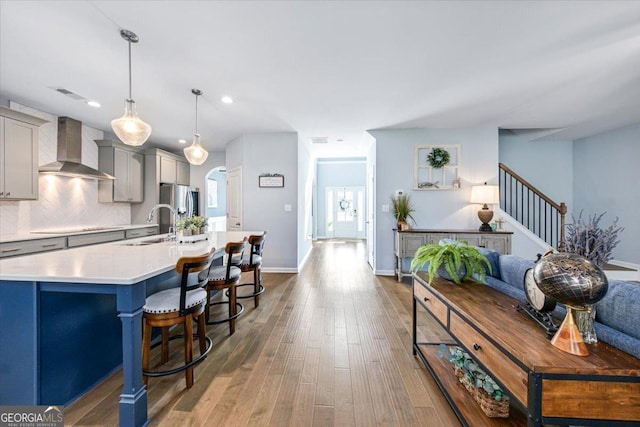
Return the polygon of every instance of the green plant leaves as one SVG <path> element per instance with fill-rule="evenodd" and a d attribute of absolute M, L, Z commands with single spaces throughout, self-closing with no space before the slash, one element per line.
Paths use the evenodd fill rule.
<path fill-rule="evenodd" d="M 410 213 L 415 211 L 412 204 L 410 196 L 407 194 L 403 194 L 396 197 L 391 197 L 392 206 L 393 210 L 393 214 L 397 222 L 406 222 L 407 218 L 411 218 L 415 223 L 415 220 Z"/>
<path fill-rule="evenodd" d="M 486 276 L 486 270 L 491 271 L 491 266 L 489 261 L 477 248 L 462 242 L 458 242 L 448 243 L 442 242 L 439 244 L 429 244 L 421 246 L 416 252 L 410 266 L 411 271 L 416 271 L 421 269 L 428 261 L 429 265 L 427 270 L 430 283 L 437 275 L 437 271 L 442 266 L 455 283 L 459 284 L 463 281 L 467 281 L 471 279 L 475 273 L 480 281 L 484 280 Z M 464 267 L 464 274 L 460 275 Z"/>

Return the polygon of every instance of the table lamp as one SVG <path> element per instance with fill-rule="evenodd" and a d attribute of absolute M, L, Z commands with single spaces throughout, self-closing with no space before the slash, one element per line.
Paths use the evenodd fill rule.
<path fill-rule="evenodd" d="M 481 185 L 472 186 L 471 193 L 470 203 L 484 204 L 483 206 L 478 212 L 478 216 L 482 224 L 478 231 L 489 232 L 493 231 L 489 223 L 493 217 L 493 210 L 489 209 L 489 204 L 494 204 L 499 203 L 499 187 L 495 185 L 489 185 L 485 184 Z"/>

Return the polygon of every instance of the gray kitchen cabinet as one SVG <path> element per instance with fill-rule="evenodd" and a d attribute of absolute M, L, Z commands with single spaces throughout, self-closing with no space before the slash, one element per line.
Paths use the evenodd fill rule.
<path fill-rule="evenodd" d="M 38 127 L 48 121 L 0 106 L 0 200 L 36 200 L 38 196 Z"/>
<path fill-rule="evenodd" d="M 160 184 L 172 184 L 189 185 L 190 181 L 189 176 L 189 165 L 184 157 L 158 148 L 149 148 L 144 150 L 145 161 L 144 172 L 144 191 L 145 197 L 143 203 L 135 204 L 131 204 L 131 223 L 144 223 L 150 211 L 156 204 L 160 203 Z"/>
<path fill-rule="evenodd" d="M 61 249 L 66 249 L 66 237 L 56 237 L 54 238 L 32 239 L 32 240 L 9 242 L 0 243 L 0 258 L 37 253 Z"/>
<path fill-rule="evenodd" d="M 125 230 L 120 230 L 118 231 L 114 231 L 97 233 L 93 233 L 76 235 L 72 235 L 67 237 L 67 246 L 70 248 L 81 246 L 91 245 L 108 242 L 121 240 L 125 240 Z"/>
<path fill-rule="evenodd" d="M 183 185 L 190 185 L 190 167 L 188 162 L 183 162 L 178 160 L 176 163 L 177 169 L 176 180 L 176 184 Z"/>
<path fill-rule="evenodd" d="M 190 178 L 189 176 L 190 170 L 188 162 L 183 158 L 177 155 L 157 149 L 153 149 L 153 153 L 159 158 L 160 166 L 160 183 L 167 183 L 185 185 L 190 185 Z"/>
<path fill-rule="evenodd" d="M 164 156 L 160 156 L 160 181 L 166 183 L 176 183 L 177 177 L 177 161 L 172 158 Z"/>
<path fill-rule="evenodd" d="M 111 202 L 123 202 L 136 203 L 143 202 L 144 198 L 144 155 L 142 150 L 112 141 L 104 140 L 97 140 L 96 142 L 99 148 L 99 169 L 102 171 L 114 176 L 117 180 L 109 181 L 99 181 L 99 201 L 104 203 Z"/>

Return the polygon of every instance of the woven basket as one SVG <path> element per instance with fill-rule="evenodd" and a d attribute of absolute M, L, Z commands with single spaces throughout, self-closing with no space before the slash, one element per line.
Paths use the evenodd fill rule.
<path fill-rule="evenodd" d="M 509 418 L 509 401 L 507 397 L 503 397 L 502 400 L 498 401 L 492 398 L 485 390 L 474 387 L 470 380 L 462 369 L 454 365 L 454 372 L 459 381 L 471 395 L 486 415 L 491 418 Z"/>

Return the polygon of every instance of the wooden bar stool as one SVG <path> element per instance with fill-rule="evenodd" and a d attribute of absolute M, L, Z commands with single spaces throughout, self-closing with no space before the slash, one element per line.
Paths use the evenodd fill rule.
<path fill-rule="evenodd" d="M 237 266 L 233 265 L 232 258 L 242 257 L 247 243 L 247 238 L 240 242 L 230 242 L 226 244 L 225 249 L 226 260 L 223 266 L 210 266 L 209 270 L 200 272 L 198 279 L 206 282 L 206 304 L 205 315 L 206 323 L 210 325 L 229 322 L 229 327 L 230 335 L 235 332 L 235 321 L 244 312 L 244 307 L 241 303 L 237 302 L 236 293 L 236 287 L 239 282 L 241 275 L 241 270 Z M 210 316 L 209 311 L 211 305 L 229 304 L 229 314 L 227 318 L 216 320 L 209 320 Z M 224 290 L 228 289 L 228 301 L 211 302 L 211 292 Z"/>
<path fill-rule="evenodd" d="M 143 310 L 143 345 L 142 366 L 144 383 L 148 384 L 148 377 L 158 377 L 185 371 L 187 388 L 191 387 L 194 381 L 193 366 L 203 360 L 212 348 L 212 340 L 206 336 L 205 318 L 203 316 L 208 293 L 203 289 L 203 280 L 189 286 L 190 274 L 208 270 L 214 255 L 215 247 L 210 252 L 199 256 L 187 257 L 181 257 L 176 264 L 176 271 L 181 274 L 181 286 L 158 292 L 147 297 Z M 161 363 L 168 362 L 168 344 L 170 340 L 184 337 L 185 364 L 173 369 L 162 371 L 149 371 L 151 344 L 151 335 L 153 326 L 162 328 L 162 341 L 152 347 L 162 344 Z M 197 320 L 197 335 L 199 342 L 200 354 L 194 361 L 193 356 L 193 320 Z M 169 327 L 183 323 L 184 333 L 169 338 Z"/>
<path fill-rule="evenodd" d="M 265 239 L 266 231 L 261 235 L 249 235 L 248 242 L 250 245 L 250 252 L 239 258 L 234 259 L 234 264 L 238 266 L 242 272 L 253 272 L 253 282 L 240 284 L 236 287 L 251 286 L 254 288 L 251 294 L 236 297 L 239 299 L 254 298 L 254 307 L 258 307 L 260 295 L 264 292 L 264 288 L 262 284 L 261 268 L 262 264 L 262 256 Z"/>

